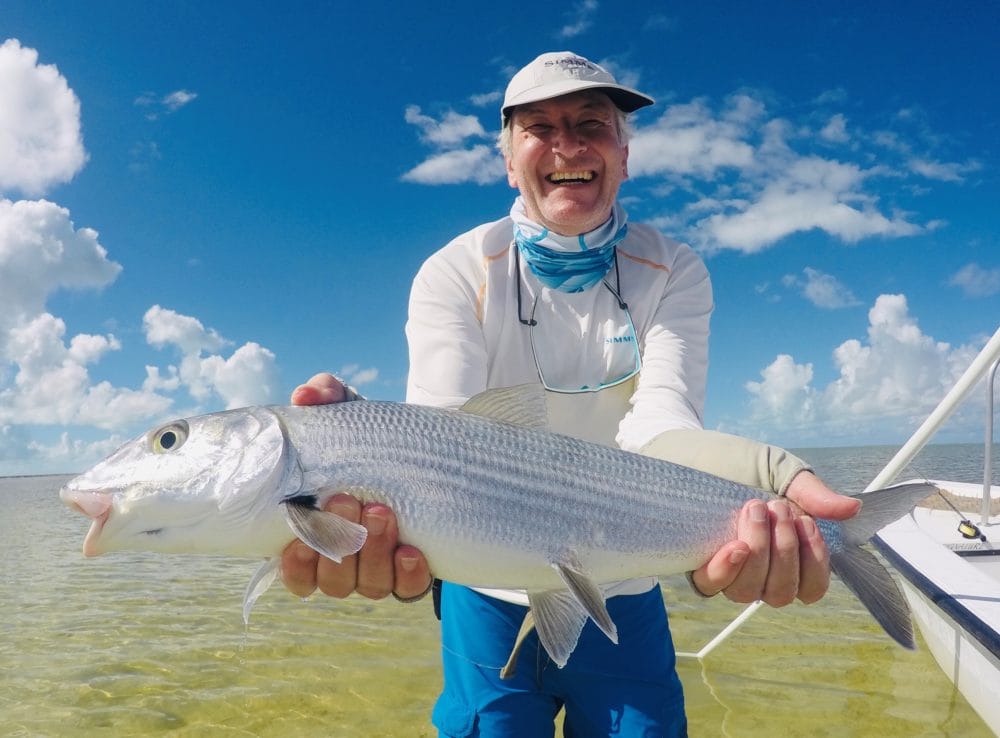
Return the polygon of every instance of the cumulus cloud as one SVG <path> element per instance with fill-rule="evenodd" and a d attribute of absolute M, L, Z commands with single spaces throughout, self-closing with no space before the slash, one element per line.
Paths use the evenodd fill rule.
<path fill-rule="evenodd" d="M 849 136 L 847 132 L 846 117 L 842 114 L 834 114 L 820 132 L 820 137 L 827 141 L 837 143 L 844 143 L 849 140 Z"/>
<path fill-rule="evenodd" d="M 905 296 L 884 294 L 878 297 L 868 314 L 867 336 L 863 339 L 850 339 L 837 346 L 831 354 L 837 378 L 823 386 L 816 386 L 814 366 L 811 362 L 798 362 L 790 355 L 782 354 L 761 371 L 761 380 L 747 382 L 745 386 L 750 398 L 748 419 L 740 424 L 740 431 L 753 435 L 755 428 L 768 427 L 788 445 L 831 444 L 842 438 L 850 438 L 856 442 L 875 443 L 897 438 L 901 429 L 913 430 L 956 382 L 977 352 L 975 345 L 952 346 L 923 333 L 917 322 L 910 314 Z M 978 412 L 969 411 L 969 415 L 978 418 Z"/>
<path fill-rule="evenodd" d="M 716 213 L 698 223 L 703 245 L 734 249 L 749 253 L 761 250 L 792 234 L 817 229 L 822 230 L 847 243 L 853 243 L 870 236 L 898 237 L 920 233 L 924 228 L 897 214 L 886 215 L 877 208 L 877 199 L 862 190 L 863 181 L 872 174 L 854 165 L 812 157 L 797 159 L 780 175 L 766 185 L 747 207 L 736 213 Z"/>
<path fill-rule="evenodd" d="M 764 111 L 760 106 L 744 95 L 730 101 L 727 111 L 717 118 L 703 101 L 670 106 L 653 125 L 637 130 L 630 143 L 629 169 L 632 176 L 679 175 L 695 175 L 712 180 L 720 169 L 730 168 L 740 170 L 750 168 L 754 161 L 754 147 L 745 140 L 749 134 L 748 125 Z"/>
<path fill-rule="evenodd" d="M 1000 268 L 985 269 L 976 263 L 971 263 L 966 265 L 948 279 L 948 285 L 957 287 L 970 297 L 987 297 L 1000 293 Z"/>
<path fill-rule="evenodd" d="M 148 120 L 155 121 L 163 114 L 171 114 L 188 105 L 198 97 L 197 93 L 184 89 L 180 89 L 163 95 L 151 92 L 145 92 L 135 98 L 134 105 L 146 110 L 145 116 Z"/>
<path fill-rule="evenodd" d="M 804 278 L 794 275 L 786 275 L 783 279 L 783 284 L 787 287 L 794 289 L 815 306 L 824 309 L 837 309 L 856 306 L 861 304 L 853 294 L 850 289 L 835 277 L 810 267 L 806 267 L 803 271 Z"/>
<path fill-rule="evenodd" d="M 160 388 L 182 386 L 199 402 L 207 402 L 217 395 L 228 409 L 253 404 L 264 404 L 277 401 L 279 390 L 275 355 L 268 349 L 254 342 L 247 342 L 226 358 L 218 352 L 231 343 L 193 317 L 154 305 L 144 315 L 143 322 L 146 338 L 150 345 L 159 348 L 175 348 L 181 355 L 180 366 L 169 366 L 166 379 L 158 369 L 148 367 L 145 386 Z"/>
<path fill-rule="evenodd" d="M 482 185 L 494 183 L 505 176 L 504 163 L 494 147 L 483 144 L 468 144 L 470 139 L 489 138 L 488 134 L 477 117 L 473 115 L 463 115 L 451 110 L 447 111 L 438 119 L 423 113 L 419 106 L 411 105 L 406 108 L 404 115 L 406 121 L 418 129 L 420 140 L 434 149 L 434 153 L 422 162 L 403 174 L 401 179 L 408 182 L 431 185 L 473 183 Z"/>
<path fill-rule="evenodd" d="M 468 138 L 477 137 L 485 137 L 486 133 L 477 117 L 470 115 L 463 115 L 450 110 L 445 113 L 440 120 L 422 113 L 420 107 L 412 104 L 406 108 L 404 115 L 406 122 L 420 129 L 422 141 L 440 147 L 452 147 L 460 145 Z"/>
<path fill-rule="evenodd" d="M 413 183 L 437 185 L 470 182 L 483 185 L 497 182 L 505 176 L 505 169 L 503 161 L 492 146 L 477 145 L 468 150 L 462 149 L 448 151 L 432 156 L 404 174 L 402 179 Z"/>
<path fill-rule="evenodd" d="M 644 187 L 656 197 L 648 200 L 662 203 L 663 212 L 647 215 L 644 219 L 710 253 L 725 248 L 753 254 L 795 234 L 818 230 L 839 241 L 852 244 L 868 238 L 900 238 L 930 231 L 943 225 L 938 217 L 921 222 L 894 201 L 903 193 L 928 192 L 928 182 L 961 183 L 982 165 L 975 161 L 956 163 L 934 154 L 940 142 L 917 122 L 897 123 L 899 131 L 870 131 L 851 124 L 843 113 L 830 111 L 830 106 L 843 104 L 847 94 L 838 89 L 822 95 L 794 119 L 777 116 L 768 108 L 781 103 L 752 90 L 734 94 L 717 103 L 706 98 L 670 105 L 654 123 L 636 128 L 630 143 L 629 171 L 633 178 L 630 188 Z"/>
<path fill-rule="evenodd" d="M 573 38 L 582 34 L 589 30 L 593 23 L 593 18 L 599 6 L 597 0 L 580 0 L 567 11 L 568 22 L 558 30 L 557 37 L 564 39 Z"/>
<path fill-rule="evenodd" d="M 982 166 L 979 162 L 971 161 L 961 163 L 957 162 L 945 162 L 916 157 L 909 160 L 908 165 L 912 171 L 928 179 L 949 182 L 961 183 L 965 180 L 966 175 L 979 170 Z"/>
<path fill-rule="evenodd" d="M 0 46 L 0 192 L 18 191 L 30 195 L 40 195 L 53 185 L 71 180 L 86 162 L 80 123 L 80 102 L 54 64 L 40 64 L 37 51 L 23 46 L 15 39 L 9 39 Z"/>
<path fill-rule="evenodd" d="M 169 400 L 150 392 L 113 387 L 108 381 L 94 383 L 87 367 L 98 362 L 106 353 L 119 350 L 122 346 L 115 336 L 76 335 L 66 342 L 64 321 L 48 313 L 44 313 L 9 329 L 5 334 L 4 360 L 16 366 L 12 383 L 0 389 L 0 424 L 71 425 L 112 429 L 161 412 L 169 405 Z"/>
<path fill-rule="evenodd" d="M 363 368 L 358 364 L 350 364 L 343 367 L 337 372 L 337 376 L 341 377 L 350 385 L 354 387 L 361 387 L 376 381 L 379 375 L 378 369 L 374 367 Z"/>
<path fill-rule="evenodd" d="M 11 201 L 0 198 L 0 331 L 35 316 L 44 310 L 47 297 L 58 289 L 75 289 L 102 288 L 114 281 L 123 267 L 108 258 L 107 251 L 98 241 L 98 232 L 89 228 L 76 229 L 68 210 L 48 201 Z"/>

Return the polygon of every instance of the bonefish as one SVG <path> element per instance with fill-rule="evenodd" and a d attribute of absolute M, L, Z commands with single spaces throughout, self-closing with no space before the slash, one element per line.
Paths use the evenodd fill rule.
<path fill-rule="evenodd" d="M 311 407 L 251 407 L 169 422 L 132 440 L 61 489 L 63 501 L 94 519 L 83 547 L 87 557 L 120 550 L 265 556 L 267 560 L 247 585 L 243 617 L 276 577 L 281 551 L 296 536 L 335 562 L 359 550 L 366 538 L 364 527 L 322 510 L 325 501 L 338 492 L 389 505 L 397 517 L 400 541 L 419 547 L 437 577 L 466 585 L 526 590 L 541 642 L 555 662 L 564 666 L 588 617 L 615 643 L 618 637 L 599 584 L 637 577 L 695 570 L 735 535 L 738 512 L 749 499 L 770 497 L 767 493 L 672 463 L 548 432 L 543 389 L 528 385 L 486 392 L 471 399 L 460 411 L 389 402 L 363 401 Z M 860 547 L 880 528 L 901 516 L 936 489 L 928 484 L 909 484 L 865 494 L 860 516 L 845 522 L 817 521 L 831 554 L 831 567 L 899 644 L 914 647 L 908 607 L 893 579 L 873 555 Z"/>

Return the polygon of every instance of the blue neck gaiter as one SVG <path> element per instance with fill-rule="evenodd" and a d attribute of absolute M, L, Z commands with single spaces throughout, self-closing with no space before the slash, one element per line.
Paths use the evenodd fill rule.
<path fill-rule="evenodd" d="M 610 218 L 595 230 L 578 236 L 561 236 L 530 220 L 526 214 L 522 198 L 518 197 L 515 201 L 510 213 L 514 223 L 514 240 L 522 256 L 535 276 L 547 287 L 570 293 L 581 292 L 599 283 L 614 264 L 615 248 L 627 235 L 627 214 L 616 201 Z"/>

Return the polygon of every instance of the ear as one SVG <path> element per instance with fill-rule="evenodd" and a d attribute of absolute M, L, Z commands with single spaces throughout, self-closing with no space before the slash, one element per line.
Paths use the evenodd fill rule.
<path fill-rule="evenodd" d="M 518 189 L 518 184 L 516 174 L 514 171 L 510 157 L 505 157 L 505 164 L 509 186 L 514 189 Z"/>
<path fill-rule="evenodd" d="M 627 144 L 624 148 L 624 156 L 622 164 L 622 181 L 629 179 L 628 166 L 628 162 L 629 148 Z"/>

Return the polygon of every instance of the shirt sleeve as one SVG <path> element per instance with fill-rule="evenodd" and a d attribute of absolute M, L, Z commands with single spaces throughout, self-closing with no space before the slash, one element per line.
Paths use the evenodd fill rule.
<path fill-rule="evenodd" d="M 487 377 L 487 354 L 484 336 L 478 313 L 478 288 L 445 259 L 431 257 L 421 268 L 411 286 L 406 333 L 409 350 L 409 367 L 406 402 L 449 408 L 459 407 L 470 397 L 486 389 Z"/>
<path fill-rule="evenodd" d="M 709 324 L 714 304 L 710 277 L 701 259 L 690 247 L 680 246 L 670 266 L 670 274 L 643 339 L 642 369 L 636 389 L 631 399 L 632 408 L 621 422 L 616 440 L 621 448 L 637 452 L 652 439 L 667 429 L 702 428 L 707 375 Z"/>

